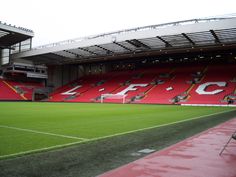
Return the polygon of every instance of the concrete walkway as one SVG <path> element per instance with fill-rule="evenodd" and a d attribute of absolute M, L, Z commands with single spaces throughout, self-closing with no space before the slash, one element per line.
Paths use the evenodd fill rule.
<path fill-rule="evenodd" d="M 114 170 L 108 172 L 104 174 L 100 175 L 100 177 L 236 177 L 236 140 L 232 139 L 228 145 L 226 149 L 221 156 L 219 154 L 223 147 L 227 142 L 231 136 L 236 130 L 236 118 L 233 119 L 185 140 L 172 146 L 160 151 L 156 152 L 145 157 Z"/>

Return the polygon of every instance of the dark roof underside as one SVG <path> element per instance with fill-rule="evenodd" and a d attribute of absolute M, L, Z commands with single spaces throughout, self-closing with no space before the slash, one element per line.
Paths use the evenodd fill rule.
<path fill-rule="evenodd" d="M 26 29 L 12 26 L 5 24 L 0 23 L 0 48 L 4 49 L 5 48 L 9 48 L 13 45 L 21 42 L 33 37 L 34 36 L 33 31 Z"/>
<path fill-rule="evenodd" d="M 213 50 L 232 49 L 236 49 L 236 18 L 232 19 L 225 19 L 213 21 L 209 19 L 205 22 L 196 21 L 193 25 L 184 25 L 173 23 L 171 27 L 167 26 L 168 30 L 161 28 L 157 28 L 145 31 L 146 32 L 141 31 L 143 36 L 138 38 L 137 36 L 140 35 L 140 31 L 130 32 L 122 36 L 124 40 L 118 40 L 112 38 L 114 34 L 110 34 L 97 37 L 99 40 L 92 38 L 86 40 L 92 44 L 90 45 L 80 47 L 80 42 L 63 45 L 58 44 L 50 48 L 44 47 L 46 48 L 37 49 L 18 55 L 21 57 L 32 61 L 38 64 L 56 64 L 77 63 L 81 63 L 97 61 L 111 60 L 128 57 L 135 57 L 167 54 L 171 53 L 192 52 L 197 52 L 203 50 Z M 108 35 L 113 39 L 107 42 L 102 42 Z M 171 34 L 165 34 L 165 31 L 169 31 Z M 177 29 L 173 36 L 173 29 Z M 120 33 L 116 36 L 119 38 Z M 199 32 L 195 30 L 199 28 Z M 230 23 L 224 23 L 230 21 Z M 192 22 L 191 20 L 186 22 Z"/>

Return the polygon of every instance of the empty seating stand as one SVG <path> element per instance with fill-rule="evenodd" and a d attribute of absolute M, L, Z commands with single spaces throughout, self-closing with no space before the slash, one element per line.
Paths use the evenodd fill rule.
<path fill-rule="evenodd" d="M 9 85 L 5 80 L 1 79 L 0 80 L 0 100 L 23 100 L 23 99 L 14 89 L 14 88 Z"/>
<path fill-rule="evenodd" d="M 169 66 L 155 67 L 140 69 L 133 71 L 121 71 L 113 72 L 102 75 L 87 76 L 64 86 L 56 90 L 51 96 L 50 101 L 84 102 L 100 102 L 100 98 L 102 94 L 127 94 L 126 103 L 160 104 L 227 104 L 227 96 L 234 94 L 235 96 L 236 84 L 236 67 L 233 65 L 225 65 L 225 68 L 220 65 L 201 65 L 197 66 L 193 65 L 178 66 L 170 65 Z M 121 100 L 113 99 L 106 99 L 105 97 L 104 102 L 121 103 Z M 219 90 L 223 90 L 218 93 L 211 94 Z M 68 95 L 64 93 L 71 92 Z"/>
<path fill-rule="evenodd" d="M 19 82 L 7 80 L 0 79 L 0 100 L 32 100 L 32 95 L 34 91 L 34 89 L 43 87 L 44 86 L 40 83 L 28 82 Z"/>
<path fill-rule="evenodd" d="M 236 82 L 233 82 L 233 80 L 236 76 L 236 67 L 233 65 L 226 65 L 222 67 L 222 65 L 214 66 L 209 66 L 203 79 L 200 83 L 196 84 L 192 90 L 189 94 L 190 96 L 188 101 L 186 102 L 189 104 L 227 104 L 227 100 L 223 100 L 227 98 L 224 97 L 231 94 L 235 91 L 236 86 Z M 199 88 L 204 84 L 206 85 L 207 84 L 208 86 L 204 88 L 204 92 L 208 92 L 208 94 L 202 93 L 198 93 Z M 220 90 L 216 93 L 214 93 L 215 90 Z"/>
<path fill-rule="evenodd" d="M 10 80 L 6 81 L 7 83 L 17 91 L 17 93 L 21 95 L 21 98 L 22 96 L 24 100 L 32 100 L 32 97 L 34 90 L 38 88 L 42 88 L 43 86 L 43 84 L 35 82 L 23 82 L 9 81 Z"/>

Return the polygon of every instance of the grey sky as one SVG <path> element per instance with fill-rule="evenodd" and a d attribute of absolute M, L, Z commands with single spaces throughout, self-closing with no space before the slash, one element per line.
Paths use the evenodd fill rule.
<path fill-rule="evenodd" d="M 7 0 L 1 1 L 0 20 L 7 23 L 31 29 L 36 33 L 33 41 L 33 45 L 36 46 L 59 41 L 74 38 L 97 34 L 113 31 L 136 27 L 189 19 L 236 13 L 236 0 L 226 0 L 222 1 L 218 0 L 161 0 L 108 0 Z"/>

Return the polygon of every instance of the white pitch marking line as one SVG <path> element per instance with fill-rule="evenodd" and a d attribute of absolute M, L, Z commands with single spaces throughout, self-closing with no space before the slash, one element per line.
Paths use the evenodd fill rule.
<path fill-rule="evenodd" d="M 0 156 L 0 159 L 11 157 L 16 156 L 28 154 L 32 153 L 45 151 L 50 150 L 57 149 L 55 148 L 60 148 L 72 145 L 78 144 L 84 142 L 86 142 L 86 140 L 84 141 L 78 141 L 70 143 L 69 143 L 58 145 L 51 146 L 43 148 L 36 149 L 25 151 L 20 152 L 16 153 L 9 154 Z"/>
<path fill-rule="evenodd" d="M 167 126 L 176 124 L 186 122 L 193 120 L 201 119 L 202 118 L 212 116 L 219 114 L 225 113 L 233 111 L 235 111 L 236 109 L 232 109 L 224 111 L 208 114 L 204 115 L 191 118 L 178 121 L 159 125 L 149 127 L 138 129 L 125 132 L 118 133 L 114 134 L 101 137 L 89 139 L 89 141 L 94 141 L 102 139 L 109 138 L 122 135 L 138 132 L 146 130 L 154 129 L 155 128 L 159 128 Z"/>
<path fill-rule="evenodd" d="M 178 121 L 166 124 L 159 125 L 145 128 L 135 130 L 131 131 L 124 132 L 106 136 L 94 138 L 92 139 L 86 139 L 83 141 L 76 142 L 59 145 L 52 146 L 44 148 L 37 149 L 26 151 L 16 153 L 5 155 L 0 156 L 0 160 L 2 158 L 6 158 L 14 156 L 16 156 L 33 153 L 34 152 L 38 152 L 47 150 L 51 150 L 57 148 L 66 147 L 72 145 L 80 144 L 82 143 L 89 142 L 93 141 L 100 140 L 117 136 L 133 133 L 145 130 L 156 128 L 164 127 L 170 125 L 176 124 L 193 120 L 201 119 L 202 118 L 215 115 L 229 112 L 234 111 L 235 111 L 235 109 L 231 109 L 229 110 L 223 111 L 215 113 L 207 114 L 209 115 L 204 115 L 188 119 L 182 120 L 183 121 Z"/>
<path fill-rule="evenodd" d="M 89 139 L 76 137 L 74 136 L 64 135 L 52 133 L 39 131 L 35 130 L 21 128 L 9 126 L 4 125 L 0 125 L 0 128 L 4 128 L 17 130 L 22 131 L 34 133 L 47 135 L 60 137 L 72 139 L 82 140 L 85 141 L 83 140 L 87 140 Z"/>

